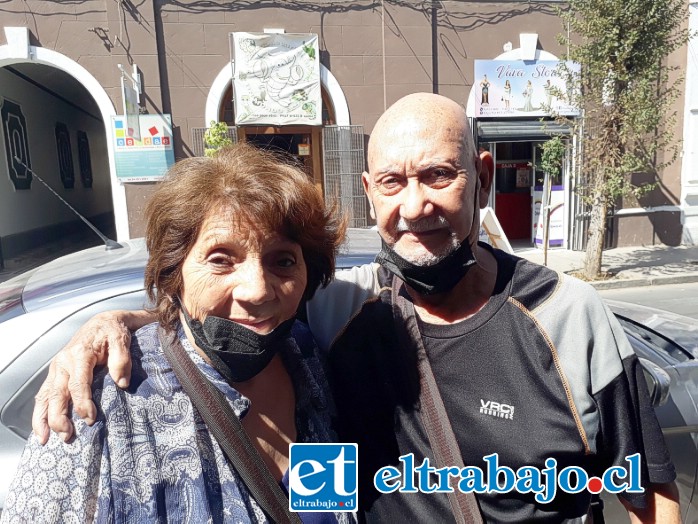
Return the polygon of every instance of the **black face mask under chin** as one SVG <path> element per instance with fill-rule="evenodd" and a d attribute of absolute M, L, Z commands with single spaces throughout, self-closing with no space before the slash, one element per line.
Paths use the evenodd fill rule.
<path fill-rule="evenodd" d="M 244 382 L 254 377 L 266 367 L 288 337 L 295 319 L 292 318 L 281 323 L 271 332 L 265 335 L 261 335 L 247 328 L 228 319 L 212 316 L 206 317 L 203 323 L 190 317 L 186 309 L 180 302 L 185 321 L 191 332 L 196 344 L 211 360 L 213 367 L 218 371 L 230 382 Z"/>
<path fill-rule="evenodd" d="M 469 243 L 470 239 L 466 238 L 457 249 L 435 264 L 418 266 L 404 259 L 382 240 L 382 251 L 377 255 L 376 261 L 402 280 L 411 288 L 422 295 L 431 295 L 451 291 L 455 286 L 476 263 L 475 257 Z"/>

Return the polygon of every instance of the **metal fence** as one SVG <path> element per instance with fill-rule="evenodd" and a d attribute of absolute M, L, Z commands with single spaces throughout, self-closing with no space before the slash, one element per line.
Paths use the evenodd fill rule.
<path fill-rule="evenodd" d="M 341 212 L 348 214 L 350 227 L 364 227 L 368 226 L 367 213 L 367 202 L 363 189 L 361 177 L 365 169 L 364 144 L 363 126 L 358 125 L 342 126 L 335 126 L 323 127 L 323 158 L 325 198 L 327 202 L 338 202 Z"/>
<path fill-rule="evenodd" d="M 209 128 L 205 127 L 200 128 L 191 128 L 191 144 L 192 150 L 195 156 L 204 156 L 206 146 L 204 137 L 206 132 Z M 229 126 L 227 129 L 227 134 L 234 144 L 238 142 L 237 127 L 233 126 Z"/>
<path fill-rule="evenodd" d="M 584 150 L 579 146 L 584 138 L 581 129 L 575 134 L 573 150 L 578 153 L 572 157 L 572 177 L 573 183 L 571 195 L 571 204 L 573 212 L 571 217 L 570 240 L 570 249 L 577 251 L 584 251 L 588 240 L 591 211 L 591 206 L 583 200 L 591 193 L 586 184 L 586 179 L 581 170 L 580 160 Z M 614 208 L 612 206 L 607 214 L 606 231 L 604 245 L 604 250 L 613 247 L 615 240 Z"/>

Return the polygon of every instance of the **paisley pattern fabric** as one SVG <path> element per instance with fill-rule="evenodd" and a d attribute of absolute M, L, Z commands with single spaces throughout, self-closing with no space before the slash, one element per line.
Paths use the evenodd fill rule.
<path fill-rule="evenodd" d="M 0 522 L 5 523 L 30 522 L 65 523 L 104 522 L 251 523 L 268 521 L 231 466 L 176 378 L 159 344 L 156 323 L 138 330 L 132 340 L 133 371 L 129 388 L 125 391 L 117 387 L 105 370 L 95 374 L 93 396 L 98 409 L 97 422 L 90 427 L 74 414 L 76 438 L 67 445 L 53 433 L 47 445 L 41 447 L 33 434 L 29 439 L 7 498 Z M 330 442 L 336 439 L 329 429 L 333 407 L 328 395 L 328 386 L 311 337 L 304 325 L 296 322 L 291 337 L 280 352 L 293 383 L 296 395 L 296 418 L 298 442 Z M 186 351 L 206 377 L 222 391 L 236 414 L 243 418 L 251 402 L 227 384 L 220 375 L 195 352 L 180 326 L 178 334 Z M 345 513 L 307 514 L 311 522 L 353 522 L 353 515 Z"/>

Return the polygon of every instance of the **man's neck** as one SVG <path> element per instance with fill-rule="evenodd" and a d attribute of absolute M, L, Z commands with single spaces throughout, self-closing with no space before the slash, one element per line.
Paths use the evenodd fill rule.
<path fill-rule="evenodd" d="M 416 312 L 424 322 L 435 324 L 452 324 L 466 319 L 474 315 L 486 305 L 493 292 L 497 275 L 497 262 L 491 252 L 478 246 L 475 253 L 477 262 L 456 285 L 452 290 L 444 293 L 429 296 L 421 295 L 408 287 L 408 291 L 414 303 Z"/>

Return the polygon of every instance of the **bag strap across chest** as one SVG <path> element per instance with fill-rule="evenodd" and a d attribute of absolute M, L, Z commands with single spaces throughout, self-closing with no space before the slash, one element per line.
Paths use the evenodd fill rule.
<path fill-rule="evenodd" d="M 254 498 L 270 519 L 279 524 L 302 524 L 299 514 L 290 512 L 288 498 L 274 478 L 231 407 L 220 390 L 206 378 L 187 354 L 175 332 L 168 333 L 160 326 L 158 333 L 164 353 L 184 391 L 188 395 L 210 431 L 215 437 L 229 462 L 233 465 Z"/>
<path fill-rule="evenodd" d="M 413 304 L 401 292 L 404 288 L 404 282 L 393 276 L 391 296 L 395 327 L 399 337 L 399 343 L 416 348 L 420 388 L 419 398 L 421 419 L 427 434 L 437 468 L 456 466 L 461 470 L 464 466 L 462 456 L 450 421 L 437 386 L 421 337 Z M 483 523 L 476 497 L 471 493 L 464 493 L 455 487 L 451 492 L 447 493 L 450 506 L 456 522 L 460 524 L 479 524 Z"/>

